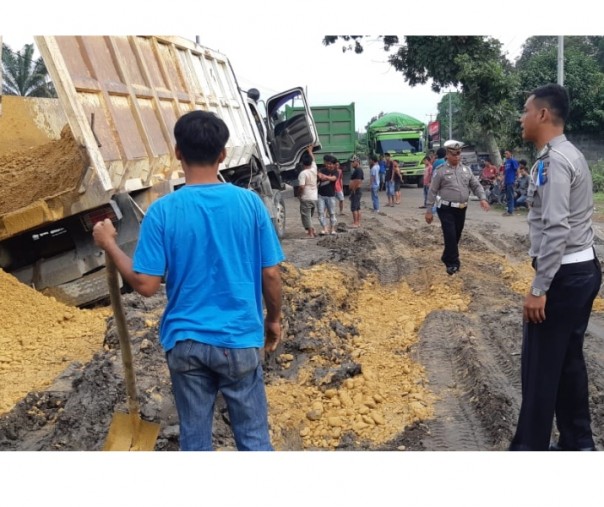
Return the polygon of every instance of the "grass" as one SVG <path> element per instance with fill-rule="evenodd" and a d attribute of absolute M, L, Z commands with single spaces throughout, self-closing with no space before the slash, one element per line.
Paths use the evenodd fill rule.
<path fill-rule="evenodd" d="M 597 207 L 604 208 L 604 192 L 594 192 L 593 197 L 594 206 Z"/>
<path fill-rule="evenodd" d="M 604 222 L 604 192 L 594 192 L 593 196 L 594 210 L 593 220 L 599 222 Z"/>

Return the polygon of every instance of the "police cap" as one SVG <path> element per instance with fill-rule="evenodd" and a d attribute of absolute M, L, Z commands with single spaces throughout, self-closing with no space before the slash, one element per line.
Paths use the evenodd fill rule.
<path fill-rule="evenodd" d="M 464 145 L 464 143 L 460 141 L 454 140 L 448 140 L 444 143 L 444 147 L 448 150 L 457 150 L 461 149 Z"/>

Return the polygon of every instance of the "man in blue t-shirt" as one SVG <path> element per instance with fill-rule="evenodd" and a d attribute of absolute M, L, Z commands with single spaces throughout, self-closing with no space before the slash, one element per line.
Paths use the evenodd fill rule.
<path fill-rule="evenodd" d="M 132 260 L 120 249 L 115 240 L 117 232 L 109 219 L 96 223 L 93 229 L 94 242 L 114 261 L 124 280 L 142 296 L 151 296 L 157 292 L 164 276 L 166 281 L 167 304 L 160 325 L 160 341 L 166 353 L 180 426 L 180 449 L 185 450 L 212 450 L 212 425 L 215 400 L 219 390 L 226 401 L 237 448 L 241 450 L 272 450 L 268 428 L 268 412 L 261 360 L 261 347 L 274 352 L 281 338 L 281 280 L 279 263 L 285 259 L 273 225 L 261 198 L 254 192 L 218 180 L 218 168 L 225 158 L 229 131 L 223 120 L 207 111 L 192 111 L 182 116 L 174 125 L 175 151 L 184 171 L 186 183 L 184 187 L 155 201 L 149 207 L 142 223 L 139 240 Z M 263 318 L 262 299 L 267 307 Z"/>
<path fill-rule="evenodd" d="M 504 165 L 504 182 L 506 191 L 507 209 L 503 214 L 505 216 L 512 216 L 514 211 L 514 200 L 515 194 L 514 187 L 516 180 L 519 163 L 513 158 L 510 150 L 506 150 L 504 154 L 505 158 Z"/>

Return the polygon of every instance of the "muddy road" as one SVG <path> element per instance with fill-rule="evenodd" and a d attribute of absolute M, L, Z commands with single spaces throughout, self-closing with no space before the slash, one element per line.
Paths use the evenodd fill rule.
<path fill-rule="evenodd" d="M 277 351 L 265 358 L 272 438 L 276 450 L 340 450 L 459 451 L 506 450 L 512 437 L 520 404 L 521 305 L 532 276 L 528 255 L 526 214 L 522 211 L 511 217 L 502 217 L 502 208 L 485 213 L 472 200 L 461 245 L 462 270 L 448 277 L 441 262 L 442 238 L 438 219 L 430 226 L 423 221 L 422 189 L 404 187 L 401 204 L 373 214 L 368 189 L 364 191 L 361 229 L 348 229 L 351 219 L 348 200 L 339 222 L 337 235 L 307 240 L 299 218 L 298 201 L 286 192 L 288 231 L 282 243 L 288 259 L 283 266 L 285 339 Z M 33 385 L 0 416 L 0 450 L 97 450 L 102 447 L 114 410 L 126 410 L 124 386 L 115 325 L 109 316 L 107 330 L 95 343 L 91 360 L 72 362 L 41 389 Z M 162 423 L 156 450 L 178 449 L 178 426 L 164 357 L 157 339 L 157 326 L 165 301 L 162 293 L 147 299 L 129 293 L 123 297 L 131 336 L 143 418 Z M 593 428 L 598 449 L 604 448 L 604 302 L 597 298 L 585 345 L 589 376 Z M 215 417 L 214 438 L 217 449 L 234 449 L 225 404 L 219 399 Z M 598 238 L 603 238 L 600 222 L 596 223 Z M 18 350 L 8 357 L 18 361 Z"/>

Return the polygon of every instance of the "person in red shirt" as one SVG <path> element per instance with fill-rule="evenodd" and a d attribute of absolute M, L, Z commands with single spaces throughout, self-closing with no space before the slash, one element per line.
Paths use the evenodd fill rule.
<path fill-rule="evenodd" d="M 486 181 L 493 183 L 497 177 L 498 173 L 497 168 L 488 160 L 484 160 L 484 167 L 481 173 L 481 180 Z"/>

